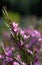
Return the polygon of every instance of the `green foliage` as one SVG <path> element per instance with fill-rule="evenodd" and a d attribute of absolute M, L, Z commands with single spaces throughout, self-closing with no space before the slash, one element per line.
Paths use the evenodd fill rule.
<path fill-rule="evenodd" d="M 20 17 L 19 13 L 15 12 L 8 11 L 8 13 L 10 17 L 10 19 L 11 19 L 16 22 L 19 22 L 20 21 Z"/>

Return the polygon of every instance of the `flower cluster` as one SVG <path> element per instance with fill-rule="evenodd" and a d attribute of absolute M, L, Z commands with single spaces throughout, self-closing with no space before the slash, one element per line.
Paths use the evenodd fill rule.
<path fill-rule="evenodd" d="M 36 30 L 32 29 L 26 29 L 22 30 L 19 26 L 18 23 L 13 22 L 10 26 L 10 29 L 9 27 L 11 34 L 10 36 L 6 33 L 4 34 L 6 38 L 7 37 L 12 37 L 9 39 L 14 42 L 10 42 L 10 45 L 7 46 L 3 45 L 2 48 L 4 50 L 0 52 L 0 65 L 40 65 L 39 58 L 39 53 L 40 47 L 42 40 L 42 36 L 40 32 Z"/>

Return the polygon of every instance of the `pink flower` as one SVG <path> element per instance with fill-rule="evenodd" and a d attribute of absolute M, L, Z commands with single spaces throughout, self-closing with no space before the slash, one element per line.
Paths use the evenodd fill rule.
<path fill-rule="evenodd" d="M 11 58 L 6 56 L 6 62 L 12 62 L 14 60 Z"/>
<path fill-rule="evenodd" d="M 23 35 L 24 39 L 27 39 L 31 36 L 24 35 L 24 37 Z"/>
<path fill-rule="evenodd" d="M 17 58 L 20 60 L 21 59 L 20 55 L 18 53 Z"/>
<path fill-rule="evenodd" d="M 13 24 L 12 24 L 14 32 L 18 34 L 16 35 L 18 35 L 20 28 L 19 28 L 17 23 L 13 22 Z"/>
<path fill-rule="evenodd" d="M 20 41 L 22 46 L 24 43 L 21 39 Z"/>
<path fill-rule="evenodd" d="M 22 65 L 26 65 L 26 63 L 24 62 L 22 62 Z"/>
<path fill-rule="evenodd" d="M 33 54 L 33 52 L 31 50 L 27 49 L 28 53 Z"/>
<path fill-rule="evenodd" d="M 20 35 L 22 35 L 23 36 L 25 32 L 26 31 L 20 30 Z"/>
<path fill-rule="evenodd" d="M 2 65 L 6 65 L 6 63 L 4 59 L 2 62 Z"/>
<path fill-rule="evenodd" d="M 5 53 L 6 55 L 12 57 L 13 54 L 11 48 L 7 47 Z"/>
<path fill-rule="evenodd" d="M 25 32 L 26 31 L 20 30 L 20 36 L 21 34 L 24 39 L 28 39 L 30 37 L 26 35 Z"/>
<path fill-rule="evenodd" d="M 18 26 L 18 24 L 14 22 L 13 23 L 13 28 L 17 28 Z"/>
<path fill-rule="evenodd" d="M 14 32 L 17 32 L 15 33 L 19 32 L 19 28 L 14 28 L 14 30 L 13 28 Z"/>
<path fill-rule="evenodd" d="M 15 47 L 11 47 L 11 50 L 14 51 L 15 49 Z"/>
<path fill-rule="evenodd" d="M 35 35 L 38 37 L 42 36 L 41 35 L 39 31 L 35 30 L 34 31 Z"/>
<path fill-rule="evenodd" d="M 2 58 L 2 55 L 0 53 L 0 58 Z"/>
<path fill-rule="evenodd" d="M 34 65 L 40 65 L 40 63 L 39 62 L 35 62 Z"/>
<path fill-rule="evenodd" d="M 42 42 L 42 38 L 39 38 L 38 41 L 41 42 Z"/>
<path fill-rule="evenodd" d="M 19 63 L 17 62 L 13 62 L 13 65 L 19 65 Z"/>

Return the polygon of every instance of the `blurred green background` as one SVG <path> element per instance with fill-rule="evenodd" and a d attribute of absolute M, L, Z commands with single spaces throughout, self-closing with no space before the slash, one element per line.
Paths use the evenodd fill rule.
<path fill-rule="evenodd" d="M 0 0 L 0 1 L 0 39 L 2 35 L 1 34 L 4 32 L 2 31 L 7 31 L 8 29 L 4 22 L 7 22 L 4 17 L 2 13 L 2 9 L 4 5 L 5 6 L 7 11 L 8 11 L 9 16 L 13 21 L 18 22 L 19 22 L 21 27 L 24 28 L 29 27 L 37 29 L 41 31 L 42 33 L 42 0 Z"/>

